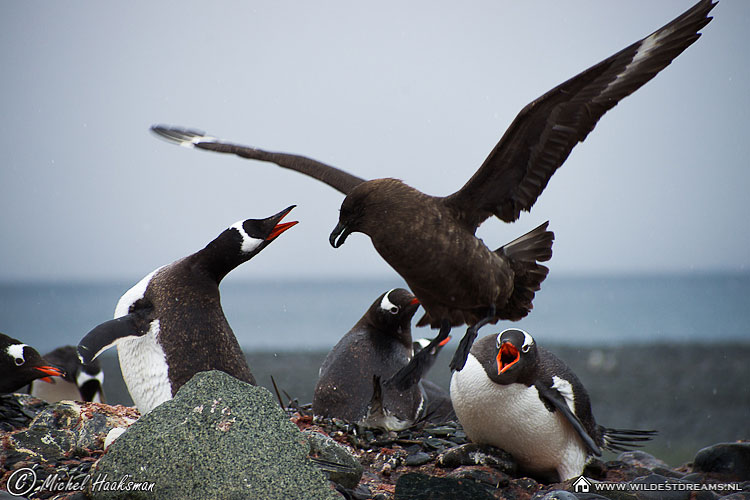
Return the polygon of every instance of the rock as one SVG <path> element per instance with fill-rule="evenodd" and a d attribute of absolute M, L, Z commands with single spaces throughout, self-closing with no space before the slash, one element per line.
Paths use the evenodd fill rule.
<path fill-rule="evenodd" d="M 669 468 L 669 465 L 665 462 L 644 451 L 636 450 L 621 453 L 617 458 L 617 460 L 629 465 L 645 468 L 651 470 L 658 467 L 663 468 Z"/>
<path fill-rule="evenodd" d="M 106 407 L 108 411 L 101 411 L 102 406 L 95 403 L 78 403 L 70 401 L 62 401 L 45 407 L 31 422 L 28 429 L 14 432 L 8 437 L 8 447 L 30 459 L 43 462 L 51 462 L 74 456 L 89 456 L 93 450 L 101 449 L 107 434 L 113 427 L 129 427 L 138 417 L 137 410 L 125 407 Z"/>
<path fill-rule="evenodd" d="M 438 467 L 453 468 L 466 465 L 475 465 L 490 466 L 498 469 L 507 474 L 514 475 L 517 468 L 517 464 L 511 455 L 503 450 L 487 445 L 480 445 L 473 443 L 468 443 L 447 450 L 437 456 L 437 463 Z"/>
<path fill-rule="evenodd" d="M 396 484 L 394 500 L 491 500 L 495 498 L 486 487 L 472 480 L 443 477 L 434 477 L 415 473 L 401 475 Z"/>
<path fill-rule="evenodd" d="M 450 472 L 447 477 L 458 479 L 470 479 L 490 486 L 494 488 L 503 488 L 509 485 L 511 480 L 510 476 L 494 468 L 486 466 L 461 466 Z"/>
<path fill-rule="evenodd" d="M 307 428 L 303 433 L 308 440 L 310 445 L 310 456 L 337 464 L 339 467 L 329 471 L 323 468 L 324 472 L 328 475 L 329 480 L 333 481 L 348 489 L 352 489 L 356 488 L 362 476 L 364 468 L 350 451 L 336 441 L 322 433 Z"/>
<path fill-rule="evenodd" d="M 49 404 L 44 401 L 26 394 L 0 394 L 0 432 L 10 432 L 28 427 L 31 420 L 43 409 Z"/>
<path fill-rule="evenodd" d="M 429 454 L 422 451 L 418 451 L 408 455 L 404 461 L 404 464 L 408 466 L 419 466 L 428 463 L 432 460 L 432 456 Z"/>
<path fill-rule="evenodd" d="M 537 496 L 533 498 L 540 500 L 579 500 L 579 497 L 573 493 L 563 490 L 554 490 L 548 492 L 541 497 Z"/>
<path fill-rule="evenodd" d="M 91 489 L 93 499 L 131 498 L 157 498 L 165 500 L 190 498 L 213 499 L 232 499 L 261 498 L 269 500 L 295 498 L 330 500 L 341 498 L 308 457 L 309 443 L 265 388 L 250 385 L 219 371 L 201 372 L 181 387 L 173 399 L 162 404 L 143 417 L 114 442 L 107 453 L 96 465 L 95 475 L 108 481 L 118 481 L 125 476 L 128 481 L 152 484 L 152 493 L 137 491 L 108 491 Z"/>
<path fill-rule="evenodd" d="M 721 443 L 701 449 L 696 455 L 693 462 L 693 471 L 705 473 L 720 474 L 723 479 L 734 481 L 745 481 L 750 480 L 750 442 L 739 442 L 737 443 Z"/>

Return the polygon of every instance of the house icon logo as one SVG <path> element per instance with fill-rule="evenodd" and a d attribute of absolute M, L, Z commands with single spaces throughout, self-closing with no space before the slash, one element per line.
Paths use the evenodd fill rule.
<path fill-rule="evenodd" d="M 592 483 L 588 479 L 581 475 L 578 479 L 573 482 L 574 492 L 579 493 L 589 493 Z"/>

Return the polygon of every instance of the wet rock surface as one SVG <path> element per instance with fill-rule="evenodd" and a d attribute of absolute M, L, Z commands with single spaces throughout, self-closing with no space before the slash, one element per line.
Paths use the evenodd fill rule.
<path fill-rule="evenodd" d="M 330 498 L 386 500 L 488 498 L 549 500 L 612 499 L 648 500 L 655 499 L 750 499 L 750 476 L 748 472 L 748 442 L 722 443 L 700 450 L 692 463 L 674 468 L 644 451 L 624 452 L 612 461 L 592 460 L 584 472 L 586 483 L 577 484 L 574 479 L 561 483 L 547 483 L 520 475 L 511 456 L 501 450 L 469 443 L 459 424 L 424 425 L 398 432 L 366 429 L 337 420 L 312 418 L 308 406 L 295 405 L 284 413 L 268 394 L 267 403 L 283 420 L 288 419 L 303 431 L 299 445 L 303 452 L 334 465 L 334 473 L 326 472 L 333 481 L 325 485 Z M 5 396 L 0 401 L 0 416 L 10 415 L 7 430 L 1 433 L 2 449 L 0 456 L 0 490 L 6 489 L 11 475 L 22 468 L 34 468 L 37 488 L 56 473 L 62 479 L 92 476 L 107 462 L 101 459 L 122 448 L 123 461 L 141 464 L 142 458 L 118 439 L 105 455 L 103 441 L 109 429 L 126 425 L 139 416 L 134 408 L 84 403 L 49 405 L 27 396 Z M 54 498 L 62 500 L 89 500 L 88 491 L 31 491 L 26 498 Z M 138 438 L 142 446 L 159 442 L 170 429 L 165 429 L 157 436 Z M 201 422 L 198 427 L 214 429 L 219 422 Z M 236 474 L 239 466 L 233 458 L 227 465 Z M 196 463 L 209 461 L 206 454 L 191 460 Z M 188 443 L 181 456 L 171 460 L 182 460 L 191 447 Z M 235 498 L 208 494 L 200 498 Z M 214 416 L 229 417 L 216 411 Z"/>

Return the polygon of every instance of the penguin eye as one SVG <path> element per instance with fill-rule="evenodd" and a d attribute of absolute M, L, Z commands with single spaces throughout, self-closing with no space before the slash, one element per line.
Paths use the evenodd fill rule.
<path fill-rule="evenodd" d="M 523 353 L 528 353 L 531 347 L 531 345 L 530 344 L 526 344 L 524 345 L 523 345 L 521 350 L 522 350 Z"/>
<path fill-rule="evenodd" d="M 15 362 L 16 366 L 20 366 L 24 364 L 25 362 L 26 361 L 22 358 L 17 357 L 16 359 L 15 357 Z"/>
<path fill-rule="evenodd" d="M 392 305 L 394 306 L 390 307 L 389 312 L 394 315 L 398 313 L 400 309 L 398 306 Z"/>

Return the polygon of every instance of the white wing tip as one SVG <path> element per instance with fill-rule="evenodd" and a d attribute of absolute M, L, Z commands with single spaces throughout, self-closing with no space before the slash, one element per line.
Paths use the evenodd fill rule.
<path fill-rule="evenodd" d="M 162 139 L 176 144 L 182 147 L 190 148 L 194 148 L 196 144 L 207 142 L 221 142 L 217 138 L 206 135 L 201 131 L 164 125 L 156 125 L 151 127 L 152 132 Z"/>

